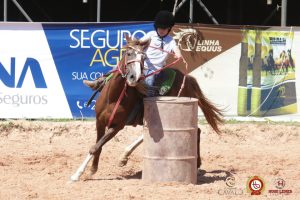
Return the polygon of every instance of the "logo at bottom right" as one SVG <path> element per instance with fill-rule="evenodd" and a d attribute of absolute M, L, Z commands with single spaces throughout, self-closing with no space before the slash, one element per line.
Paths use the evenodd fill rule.
<path fill-rule="evenodd" d="M 273 186 L 274 185 L 276 189 L 271 189 L 267 192 L 269 192 L 269 194 L 276 195 L 288 195 L 292 193 L 292 190 L 288 189 L 285 189 L 286 183 L 284 179 L 280 178 L 276 178 L 273 182 Z"/>

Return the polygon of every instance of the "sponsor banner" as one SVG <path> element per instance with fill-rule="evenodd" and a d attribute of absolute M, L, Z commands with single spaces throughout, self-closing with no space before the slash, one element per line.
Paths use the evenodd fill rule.
<path fill-rule="evenodd" d="M 183 56 L 188 63 L 188 70 L 189 72 L 194 70 L 205 63 L 215 58 L 221 54 L 229 50 L 241 42 L 241 33 L 240 28 L 228 28 L 220 26 L 209 27 L 205 26 L 193 25 L 176 25 L 172 30 L 171 34 L 177 42 Z M 203 70 L 208 70 L 207 73 L 211 73 L 209 68 Z M 224 71 L 226 66 L 222 66 Z M 231 68 L 228 65 L 227 68 Z M 180 67 L 182 68 L 182 64 Z"/>
<path fill-rule="evenodd" d="M 241 54 L 239 66 L 240 71 L 239 76 L 238 103 L 238 115 L 243 116 L 271 116 L 296 113 L 297 111 L 297 106 L 295 82 L 295 59 L 292 55 L 291 50 L 294 32 L 276 31 L 267 31 L 243 30 L 243 41 L 241 45 Z"/>
<path fill-rule="evenodd" d="M 122 57 L 123 49 L 125 42 L 124 33 L 137 38 L 144 36 L 148 31 L 153 30 L 153 23 L 148 22 L 132 23 L 7 23 L 2 23 L 0 31 L 0 118 L 77 118 L 94 117 L 95 98 L 89 108 L 86 105 L 93 92 L 81 83 L 84 79 L 93 80 L 114 68 Z M 250 117 L 263 118 L 267 116 L 273 119 L 279 116 L 287 116 L 288 120 L 299 119 L 299 85 L 297 68 L 300 52 L 300 29 L 296 27 L 275 30 L 271 27 L 251 27 L 187 24 L 176 24 L 170 33 L 178 44 L 183 56 L 188 63 L 188 70 L 184 69 L 184 63 L 179 63 L 175 67 L 195 77 L 206 96 L 220 107 L 225 109 L 225 117 L 236 117 L 242 120 L 246 120 Z"/>
<path fill-rule="evenodd" d="M 133 37 L 137 38 L 141 38 L 149 31 L 153 29 L 152 23 L 106 23 L 108 24 L 102 23 L 98 24 L 78 24 L 58 25 L 44 24 L 43 27 L 61 82 L 73 117 L 94 117 L 94 113 L 95 99 L 88 108 L 86 104 L 93 92 L 81 83 L 84 79 L 93 80 L 113 69 L 122 58 L 123 48 L 126 43 L 124 34 L 128 34 Z"/>
<path fill-rule="evenodd" d="M 228 28 L 220 26 L 212 26 L 208 27 L 198 26 L 194 25 L 192 29 L 196 29 L 197 37 L 202 38 L 206 40 L 205 44 L 210 43 L 210 45 L 205 45 L 207 49 L 213 49 L 213 45 L 217 51 L 190 51 L 182 49 L 182 53 L 188 60 L 190 74 L 196 78 L 205 95 L 213 102 L 220 107 L 224 109 L 225 113 L 225 116 L 237 116 L 237 109 L 239 74 L 239 60 L 241 53 L 242 30 L 238 28 Z M 178 41 L 186 43 L 188 45 L 192 42 L 186 41 Z M 201 42 L 197 42 L 198 46 L 203 46 Z M 189 40 L 193 41 L 191 36 Z M 198 113 L 201 113 L 200 109 Z"/>
<path fill-rule="evenodd" d="M 60 79 L 57 72 L 57 68 L 53 59 L 42 25 L 38 23 L 18 24 L 20 23 L 6 23 L 1 26 L 0 35 L 0 118 L 71 118 L 72 116 Z"/>
<path fill-rule="evenodd" d="M 264 27 L 248 28 L 242 27 L 238 30 L 219 26 L 215 29 L 221 35 L 218 43 L 223 51 L 214 53 L 190 51 L 189 63 L 194 63 L 190 74 L 197 78 L 198 83 L 208 97 L 210 99 L 225 110 L 225 116 L 228 118 L 235 118 L 241 120 L 264 120 L 265 118 L 282 121 L 291 120 L 299 121 L 299 90 L 297 78 L 299 77 L 297 67 L 297 55 L 299 55 L 299 28 L 287 28 L 283 29 L 279 28 L 273 29 Z M 206 28 L 194 26 L 198 35 L 204 35 Z M 227 48 L 222 47 L 226 40 Z M 211 40 L 217 38 L 217 32 Z M 189 51 L 185 48 L 180 48 L 184 51 Z M 271 56 L 274 61 L 271 65 Z M 269 57 L 269 52 L 274 53 Z M 192 42 L 186 41 L 187 45 Z"/>
<path fill-rule="evenodd" d="M 0 31 L 0 118 L 71 118 L 94 117 L 94 102 L 87 108 L 86 104 L 92 94 L 92 90 L 81 84 L 84 79 L 93 80 L 112 69 L 118 63 L 122 56 L 122 49 L 125 43 L 124 33 L 137 38 L 144 36 L 147 32 L 153 29 L 153 23 L 112 23 L 84 24 L 63 24 L 19 23 L 4 23 Z"/>

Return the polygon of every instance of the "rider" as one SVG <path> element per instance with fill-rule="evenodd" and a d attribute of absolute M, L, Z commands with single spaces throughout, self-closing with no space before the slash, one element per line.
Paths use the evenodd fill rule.
<path fill-rule="evenodd" d="M 180 51 L 175 41 L 171 35 L 169 35 L 170 32 L 175 23 L 174 17 L 172 13 L 166 10 L 162 10 L 157 13 L 155 17 L 154 25 L 155 31 L 148 32 L 145 36 L 139 40 L 143 42 L 149 41 L 150 43 L 149 47 L 145 49 L 146 57 L 144 63 L 146 71 L 145 69 L 143 72 L 145 76 L 157 70 L 162 68 L 166 63 L 167 58 L 170 54 L 167 52 L 174 53 L 175 58 L 182 58 Z M 97 89 L 105 78 L 100 78 L 94 81 L 84 80 L 84 84 L 93 89 Z M 153 86 L 156 75 L 150 75 L 145 80 L 146 85 L 150 87 Z M 149 90 L 147 96 L 152 96 L 154 95 L 153 91 Z"/>

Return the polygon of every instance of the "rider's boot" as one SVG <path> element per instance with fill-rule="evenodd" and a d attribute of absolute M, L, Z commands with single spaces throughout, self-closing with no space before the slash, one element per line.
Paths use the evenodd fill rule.
<path fill-rule="evenodd" d="M 101 77 L 95 80 L 91 81 L 87 80 L 83 80 L 83 84 L 87 86 L 88 87 L 89 87 L 93 90 L 101 89 L 100 88 L 100 87 L 103 83 L 105 81 L 106 77 L 102 76 L 104 77 Z"/>

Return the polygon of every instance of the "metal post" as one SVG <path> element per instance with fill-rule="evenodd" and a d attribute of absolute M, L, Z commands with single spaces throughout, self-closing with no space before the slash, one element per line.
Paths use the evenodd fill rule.
<path fill-rule="evenodd" d="M 3 11 L 4 15 L 3 21 L 6 22 L 7 20 L 7 0 L 4 0 L 4 13 Z"/>
<path fill-rule="evenodd" d="M 176 9 L 178 0 L 175 0 L 174 6 L 173 9 L 173 16 L 175 16 Z"/>
<path fill-rule="evenodd" d="M 182 0 L 176 8 L 175 11 L 175 14 L 183 5 L 187 0 L 183 0 L 183 2 Z"/>
<path fill-rule="evenodd" d="M 215 24 L 219 24 L 215 18 L 214 18 L 210 12 L 202 2 L 201 0 L 197 0 L 200 5 L 202 8 L 207 14 Z M 190 5 L 189 18 L 189 22 L 192 23 L 193 21 L 193 0 L 190 0 Z M 183 6 L 183 4 L 188 0 L 182 0 L 176 8 L 175 11 L 173 10 L 173 13 L 175 13 Z M 177 5 L 177 2 L 176 3 Z"/>
<path fill-rule="evenodd" d="M 284 27 L 286 26 L 286 22 L 287 10 L 287 0 L 282 0 L 281 3 L 281 26 Z"/>
<path fill-rule="evenodd" d="M 97 22 L 100 22 L 100 18 L 101 6 L 101 0 L 97 0 Z"/>
<path fill-rule="evenodd" d="M 215 18 L 214 18 L 210 12 L 202 2 L 201 0 L 197 0 L 199 4 L 202 8 L 204 10 L 214 23 L 215 24 L 219 24 Z"/>
<path fill-rule="evenodd" d="M 33 22 L 31 18 L 29 17 L 25 11 L 17 1 L 18 0 L 12 0 L 13 2 L 17 7 L 20 11 L 25 17 L 28 21 Z"/>
<path fill-rule="evenodd" d="M 193 1 L 195 0 L 190 0 L 190 4 L 189 13 L 189 23 L 193 23 Z"/>

